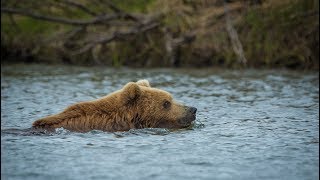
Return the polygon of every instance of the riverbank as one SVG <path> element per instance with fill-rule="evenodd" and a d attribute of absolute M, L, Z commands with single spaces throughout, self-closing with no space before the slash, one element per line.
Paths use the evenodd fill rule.
<path fill-rule="evenodd" d="M 107 27 L 103 25 L 99 26 L 91 26 L 83 30 L 76 31 L 76 27 L 55 22 L 50 22 L 24 16 L 1 14 L 1 63 L 19 62 L 32 63 L 61 64 L 110 66 L 115 67 L 125 66 L 132 67 L 212 67 L 235 68 L 274 68 L 307 69 L 319 70 L 319 2 L 314 0 L 306 1 L 298 0 L 272 1 L 233 1 L 225 4 L 220 1 L 211 1 L 201 0 L 196 3 L 192 1 L 171 0 L 141 0 L 134 3 L 127 1 L 118 2 L 114 1 L 115 5 L 125 12 L 130 13 L 144 20 L 149 19 L 149 15 L 162 14 L 152 19 L 157 25 L 144 32 L 125 34 L 131 26 L 122 27 L 126 23 L 131 25 L 135 22 L 121 20 L 121 29 L 115 22 Z M 87 42 L 94 38 L 108 37 L 112 33 L 115 37 L 108 43 L 98 43 L 86 50 Z M 45 1 L 38 12 L 47 15 L 58 15 L 62 17 L 68 14 L 67 10 L 60 12 L 54 10 L 44 11 L 48 6 Z M 80 11 L 72 10 L 72 14 L 67 16 L 74 19 L 87 19 L 91 17 Z M 86 6 L 95 12 L 99 12 L 99 6 L 93 3 Z M 87 1 L 79 1 L 85 5 Z M 74 34 L 70 39 L 70 33 Z M 9 7 L 16 7 L 9 4 Z"/>

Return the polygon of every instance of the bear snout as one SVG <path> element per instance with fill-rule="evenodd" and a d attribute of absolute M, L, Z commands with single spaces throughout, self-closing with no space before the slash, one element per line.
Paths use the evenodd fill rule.
<path fill-rule="evenodd" d="M 193 120 L 194 121 L 196 118 L 196 116 L 197 108 L 193 107 L 187 107 L 186 105 L 186 112 L 187 112 L 184 117 L 178 120 L 179 124 L 184 127 L 189 126 Z"/>
<path fill-rule="evenodd" d="M 196 114 L 197 110 L 197 108 L 193 107 L 189 107 L 188 111 L 192 114 Z"/>

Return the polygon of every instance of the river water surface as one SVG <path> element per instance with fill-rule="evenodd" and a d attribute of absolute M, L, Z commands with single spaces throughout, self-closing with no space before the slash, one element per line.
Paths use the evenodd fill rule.
<path fill-rule="evenodd" d="M 1 72 L 1 179 L 47 179 L 114 179 L 118 180 L 137 179 L 209 179 L 283 179 L 298 180 L 319 179 L 319 73 L 272 70 L 249 70 L 237 71 L 204 69 L 200 70 L 190 69 L 118 69 L 31 65 L 2 65 Z M 30 128 L 33 121 L 39 118 L 62 111 L 67 106 L 80 101 L 93 100 L 121 88 L 129 81 L 135 81 L 141 79 L 148 79 L 152 86 L 171 92 L 176 100 L 198 108 L 197 119 L 190 128 L 179 130 L 157 129 L 144 129 L 113 133 L 94 131 L 86 133 L 77 133 L 57 128 L 55 133 L 47 134 L 33 134 L 24 129 Z"/>

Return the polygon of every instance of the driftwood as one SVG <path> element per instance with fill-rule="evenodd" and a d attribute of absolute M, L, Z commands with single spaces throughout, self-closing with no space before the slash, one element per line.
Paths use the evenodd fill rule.
<path fill-rule="evenodd" d="M 246 65 L 247 61 L 247 60 L 244 54 L 243 47 L 238 37 L 237 31 L 235 29 L 232 24 L 229 13 L 229 9 L 227 4 L 228 3 L 224 2 L 224 7 L 226 23 L 226 27 L 231 41 L 232 47 L 235 53 L 238 57 L 238 60 L 241 64 Z"/>

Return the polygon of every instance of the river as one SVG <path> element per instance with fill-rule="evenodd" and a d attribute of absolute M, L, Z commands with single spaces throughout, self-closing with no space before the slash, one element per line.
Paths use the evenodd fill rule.
<path fill-rule="evenodd" d="M 190 179 L 266 179 L 315 180 L 319 178 L 319 72 L 288 71 L 284 70 L 234 70 L 212 69 L 132 69 L 123 68 L 117 69 L 101 67 L 85 67 L 50 65 L 2 65 L 1 72 L 1 179 L 28 179 L 32 180 L 49 179 L 115 179 L 119 180 L 136 179 L 179 179 L 183 180 Z M 197 119 L 191 127 L 179 130 L 161 129 L 144 129 L 113 133 L 98 131 L 83 133 L 70 132 L 62 128 L 51 134 L 31 134 L 26 131 L 36 119 L 60 112 L 69 105 L 80 101 L 93 100 L 123 87 L 128 82 L 146 78 L 152 86 L 168 91 L 179 101 L 187 105 L 197 107 Z"/>

